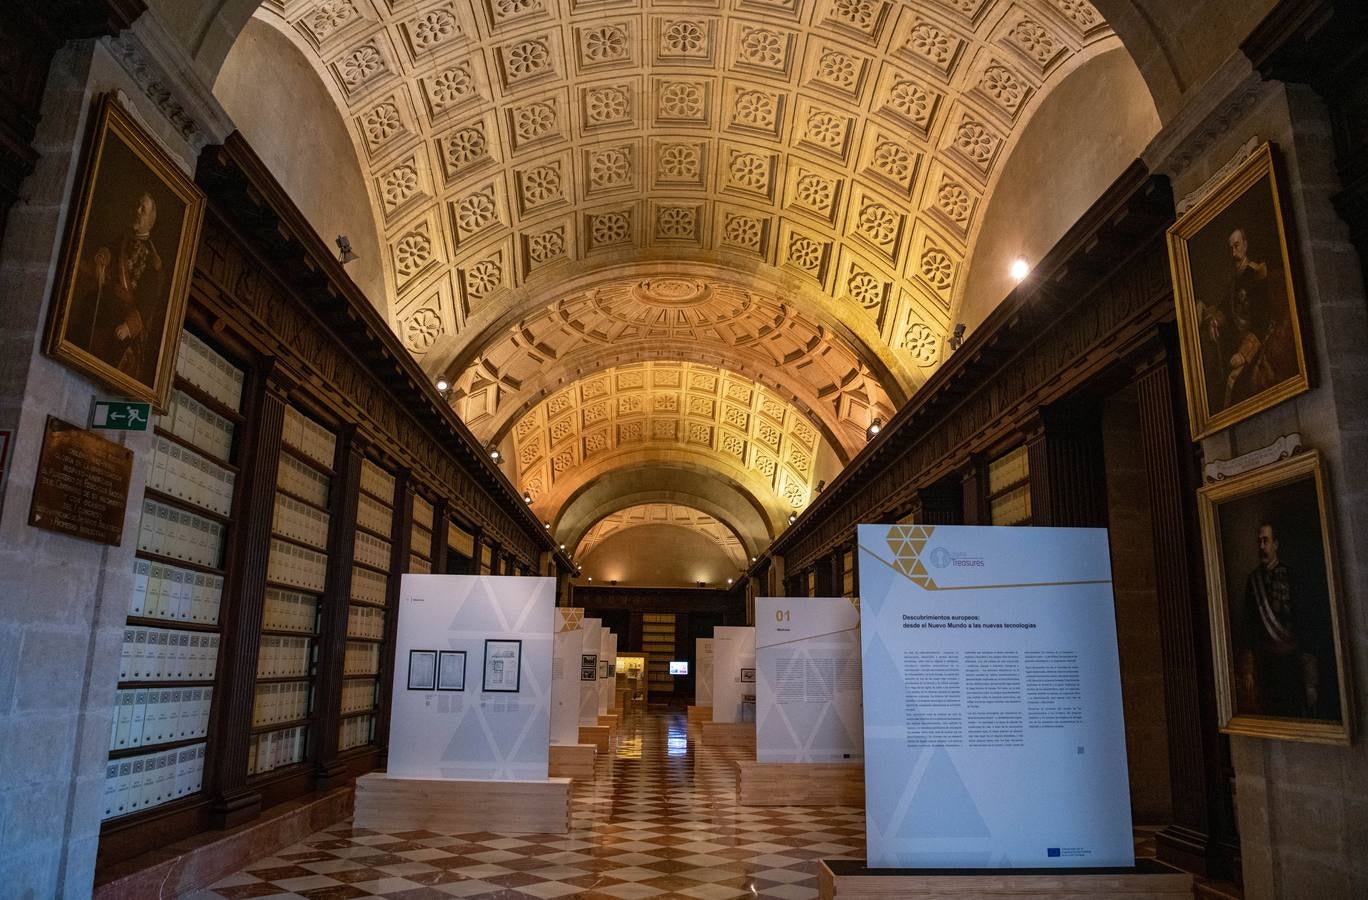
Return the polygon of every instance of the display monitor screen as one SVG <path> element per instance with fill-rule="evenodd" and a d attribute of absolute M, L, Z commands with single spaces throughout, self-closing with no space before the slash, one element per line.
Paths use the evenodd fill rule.
<path fill-rule="evenodd" d="M 688 675 L 689 665 L 688 661 L 670 661 L 668 670 L 670 675 L 674 676 L 681 675 Z"/>

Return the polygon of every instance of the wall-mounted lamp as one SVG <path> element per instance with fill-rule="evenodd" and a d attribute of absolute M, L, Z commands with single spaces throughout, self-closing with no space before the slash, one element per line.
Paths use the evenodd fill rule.
<path fill-rule="evenodd" d="M 450 389 L 450 384 L 445 376 L 438 376 L 435 382 L 435 386 L 438 392 L 445 395 Z"/>
<path fill-rule="evenodd" d="M 1012 262 L 1010 269 L 1010 274 L 1014 281 L 1019 283 L 1025 279 L 1030 272 L 1030 264 L 1023 258 L 1019 257 Z"/>
<path fill-rule="evenodd" d="M 501 464 L 502 460 L 502 455 L 496 447 L 491 446 L 488 449 L 489 456 L 492 461 L 497 464 Z"/>
<path fill-rule="evenodd" d="M 703 581 L 699 581 L 695 583 L 698 588 L 704 588 L 707 584 Z"/>
<path fill-rule="evenodd" d="M 562 552 L 566 550 L 566 546 L 564 543 L 560 543 L 562 544 L 559 544 L 559 548 Z"/>
<path fill-rule="evenodd" d="M 791 525 L 797 521 L 798 515 L 796 512 L 791 512 L 788 517 L 788 524 Z"/>
<path fill-rule="evenodd" d="M 732 578 L 728 578 L 726 581 L 727 585 L 730 586 L 732 585 L 734 580 Z"/>
<path fill-rule="evenodd" d="M 816 493 L 822 493 L 826 486 L 826 481 L 820 479 L 815 489 Z"/>
<path fill-rule="evenodd" d="M 354 252 L 349 238 L 343 234 L 339 234 L 335 240 L 336 245 L 339 249 L 339 262 L 345 265 L 360 258 Z"/>
<path fill-rule="evenodd" d="M 866 434 L 867 440 L 871 440 L 881 432 L 882 428 L 882 424 L 881 417 L 875 417 L 868 426 Z"/>
<path fill-rule="evenodd" d="M 525 503 L 529 505 L 533 503 L 533 499 L 529 492 L 525 491 L 522 497 Z"/>
<path fill-rule="evenodd" d="M 957 350 L 963 343 L 966 326 L 964 323 L 956 323 L 952 334 L 948 340 L 948 343 L 952 351 Z"/>

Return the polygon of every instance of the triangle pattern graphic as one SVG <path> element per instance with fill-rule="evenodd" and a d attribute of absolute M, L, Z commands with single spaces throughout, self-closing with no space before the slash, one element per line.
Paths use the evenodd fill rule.
<path fill-rule="evenodd" d="M 920 779 L 895 834 L 900 839 L 986 838 L 991 836 L 989 829 L 949 755 L 944 749 L 936 749 Z"/>

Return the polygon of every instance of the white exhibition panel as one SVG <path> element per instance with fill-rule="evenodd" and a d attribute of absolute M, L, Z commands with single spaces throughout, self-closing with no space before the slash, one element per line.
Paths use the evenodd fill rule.
<path fill-rule="evenodd" d="M 763 763 L 832 763 L 863 759 L 863 734 L 858 600 L 847 598 L 760 598 L 755 599 L 756 729 L 756 761 Z"/>
<path fill-rule="evenodd" d="M 863 666 L 868 865 L 872 867 L 994 868 L 1129 867 L 1135 863 L 1108 539 L 1105 529 L 902 525 L 858 526 Z"/>
<path fill-rule="evenodd" d="M 598 722 L 598 702 L 599 659 L 601 651 L 601 620 L 596 618 L 585 618 L 582 623 L 583 640 L 581 649 L 580 672 L 581 684 L 579 714 L 579 725 L 584 726 L 596 726 Z"/>
<path fill-rule="evenodd" d="M 712 718 L 713 722 L 732 723 L 744 721 L 742 702 L 743 696 L 755 694 L 755 629 L 751 627 L 719 626 L 714 629 L 713 648 L 714 658 Z"/>
<path fill-rule="evenodd" d="M 600 716 L 607 714 L 610 707 L 613 674 L 610 669 L 610 662 L 614 654 L 615 642 L 615 637 L 611 631 L 605 628 L 600 631 L 600 649 L 597 693 L 598 701 L 597 711 Z"/>
<path fill-rule="evenodd" d="M 548 776 L 548 760 L 555 583 L 551 578 L 506 576 L 406 575 L 402 576 L 399 602 L 388 771 L 390 777 L 495 780 L 545 780 Z"/>
<path fill-rule="evenodd" d="M 696 644 L 694 681 L 695 685 L 695 705 L 707 707 L 712 705 L 713 697 L 713 638 L 696 638 Z"/>
<path fill-rule="evenodd" d="M 581 681 L 580 683 L 580 657 L 583 645 L 582 624 L 585 611 L 581 608 L 557 607 L 552 669 L 552 698 L 550 724 L 550 744 L 578 744 Z"/>

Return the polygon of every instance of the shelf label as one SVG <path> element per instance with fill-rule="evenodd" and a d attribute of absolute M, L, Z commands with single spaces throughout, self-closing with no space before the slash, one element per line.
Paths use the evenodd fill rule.
<path fill-rule="evenodd" d="M 135 431 L 140 432 L 148 430 L 151 410 L 150 403 L 121 401 L 95 400 L 92 407 L 91 428 L 98 430 Z"/>

